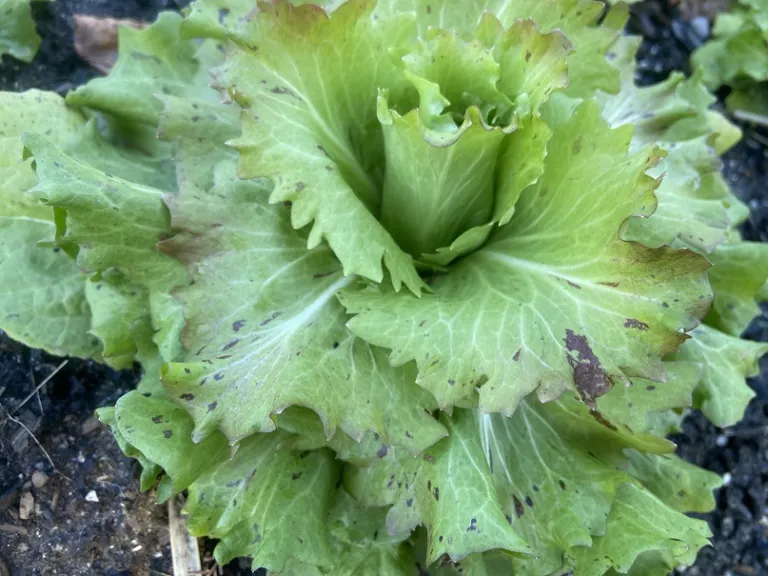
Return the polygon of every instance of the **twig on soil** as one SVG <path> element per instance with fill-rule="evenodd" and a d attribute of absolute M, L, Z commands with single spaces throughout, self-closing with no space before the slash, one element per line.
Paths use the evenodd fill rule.
<path fill-rule="evenodd" d="M 38 385 L 34 389 L 26 398 L 11 411 L 8 413 L 10 418 L 10 415 L 14 414 L 36 394 L 38 393 L 40 389 L 46 385 L 59 371 L 65 367 L 69 360 L 64 360 Z M 42 405 L 41 408 L 42 411 Z"/>
<path fill-rule="evenodd" d="M 56 466 L 48 453 L 42 445 L 35 436 L 24 423 L 17 419 L 13 417 L 8 413 L 6 411 L 6 419 L 11 421 L 17 424 L 23 428 L 29 435 L 37 445 L 43 453 L 51 466 L 54 472 L 63 478 L 71 482 L 72 482 L 71 478 L 63 474 Z"/>
<path fill-rule="evenodd" d="M 194 574 L 202 574 L 202 566 L 200 560 L 200 554 L 197 539 L 189 534 L 185 521 L 178 513 L 177 508 L 177 504 L 175 498 L 168 499 L 168 518 L 172 558 L 173 562 L 173 572 L 174 576 L 190 576 Z"/>

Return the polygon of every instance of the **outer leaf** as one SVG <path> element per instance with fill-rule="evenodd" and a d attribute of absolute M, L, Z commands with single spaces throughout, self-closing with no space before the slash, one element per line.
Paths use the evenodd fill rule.
<path fill-rule="evenodd" d="M 619 489 L 607 522 L 606 536 L 595 539 L 591 548 L 582 548 L 577 551 L 575 573 L 586 576 L 601 576 L 611 567 L 619 573 L 627 573 L 641 554 L 650 551 L 658 551 L 662 553 L 667 565 L 664 573 L 672 570 L 675 566 L 692 564 L 700 548 L 707 545 L 711 533 L 706 523 L 686 516 L 670 509 L 648 491 L 643 490 L 632 484 L 625 484 Z"/>
<path fill-rule="evenodd" d="M 720 172 L 721 162 L 713 153 L 711 146 L 712 138 L 703 137 L 689 142 L 665 144 L 670 155 L 649 173 L 654 176 L 663 177 L 657 192 L 658 206 L 656 212 L 647 219 L 630 219 L 621 234 L 625 239 L 637 241 L 652 247 L 667 245 L 679 245 L 679 241 L 708 257 L 715 248 L 735 235 L 734 228 L 748 212 L 748 208 L 732 193 Z"/>
<path fill-rule="evenodd" d="M 394 349 L 390 360 L 396 365 L 415 358 L 420 370 L 418 383 L 434 394 L 442 408 L 464 399 L 480 385 L 480 409 L 511 414 L 524 396 L 537 388 L 541 399 L 554 399 L 567 389 L 575 389 L 588 404 L 629 375 L 664 380 L 660 358 L 676 349 L 707 308 L 710 294 L 704 272 L 708 264 L 695 253 L 665 249 L 652 250 L 619 239 L 616 232 L 624 219 L 633 214 L 646 215 L 653 209 L 653 180 L 643 175 L 654 155 L 623 156 L 631 139 L 629 130 L 610 131 L 600 119 L 596 103 L 588 100 L 572 115 L 567 107 L 548 120 L 554 131 L 542 178 L 522 193 L 513 219 L 482 248 L 458 262 L 447 274 L 435 278 L 431 285 L 434 293 L 419 299 L 382 290 L 345 291 L 342 300 L 349 312 L 359 314 L 348 323 L 352 331 L 374 344 Z M 611 166 L 604 171 L 594 170 L 596 166 Z"/>
<path fill-rule="evenodd" d="M 401 538 L 393 537 L 386 534 L 384 525 L 386 510 L 363 507 L 352 498 L 341 488 L 336 495 L 336 501 L 332 507 L 327 522 L 332 556 L 335 561 L 330 573 L 340 576 L 354 576 L 370 574 L 385 576 L 412 576 L 414 563 L 412 551 L 407 543 L 403 543 Z M 294 563 L 280 573 L 289 576 L 319 576 L 323 573 L 315 567 Z"/>
<path fill-rule="evenodd" d="M 177 13 L 163 12 L 153 25 L 143 30 L 122 27 L 119 32 L 119 57 L 113 69 L 107 77 L 96 79 L 68 94 L 67 103 L 101 110 L 123 121 L 134 130 L 130 123 L 156 125 L 162 108 L 161 102 L 156 98 L 155 94 L 177 95 L 194 94 L 201 97 L 207 93 L 211 99 L 215 98 L 215 92 L 207 88 L 210 81 L 208 71 L 201 68 L 194 56 L 197 50 L 196 43 L 183 39 L 180 34 L 181 18 Z"/>
<path fill-rule="evenodd" d="M 760 243 L 740 241 L 734 243 L 721 245 L 707 257 L 713 264 L 709 277 L 715 296 L 712 309 L 706 319 L 708 324 L 733 336 L 738 336 L 745 331 L 751 321 L 761 313 L 756 301 L 760 299 L 759 294 L 768 279 L 768 245 Z"/>
<path fill-rule="evenodd" d="M 348 471 L 344 480 L 354 496 L 371 505 L 393 505 L 386 520 L 390 533 L 398 534 L 424 522 L 428 531 L 427 562 L 432 562 L 446 551 L 455 562 L 468 551 L 490 550 L 493 542 L 508 533 L 505 527 L 488 520 L 502 513 L 511 527 L 531 545 L 532 557 L 510 558 L 488 572 L 538 576 L 566 572 L 584 553 L 581 548 L 596 545 L 615 528 L 608 517 L 622 502 L 628 485 L 636 484 L 633 475 L 659 493 L 679 481 L 684 494 L 663 496 L 671 509 L 642 488 L 643 496 L 657 502 L 651 513 L 666 521 L 680 522 L 676 509 L 704 509 L 712 503 L 711 490 L 717 483 L 716 477 L 676 460 L 624 450 L 629 446 L 650 441 L 650 437 L 633 433 L 611 422 L 611 411 L 591 413 L 577 401 L 564 399 L 547 405 L 526 399 L 512 418 L 457 410 L 450 428 L 451 434 L 420 461 L 393 452 L 366 468 Z M 655 410 L 653 394 L 644 389 L 634 396 L 637 421 L 647 420 Z M 631 523 L 622 530 L 639 538 L 634 554 L 655 549 L 656 543 L 645 539 L 646 528 Z M 679 536 L 689 547 L 701 547 L 698 533 Z M 598 402 L 606 402 L 612 396 L 622 397 L 616 388 Z M 478 491 L 483 492 L 482 506 L 473 506 Z M 627 554 L 629 549 L 622 545 L 612 553 Z M 668 450 L 659 437 L 655 449 Z M 469 564 L 481 574 L 477 561 Z M 702 533 L 707 527 L 693 523 Z M 465 530 L 457 541 L 458 528 Z M 467 548 L 473 542 L 483 547 Z"/>
<path fill-rule="evenodd" d="M 242 116 L 243 136 L 231 144 L 241 152 L 239 175 L 244 178 L 269 177 L 275 185 L 269 200 L 274 203 L 291 201 L 293 227 L 301 228 L 315 221 L 307 243 L 311 249 L 325 239 L 342 263 L 345 275 L 358 274 L 379 282 L 383 279 L 382 258 L 396 289 L 403 283 L 416 294 L 423 288 L 410 257 L 404 253 L 373 215 L 378 211 L 381 176 L 381 130 L 376 119 L 376 91 L 379 86 L 387 86 L 394 101 L 401 101 L 400 93 L 409 90 L 406 79 L 390 59 L 390 52 L 397 52 L 411 28 L 406 17 L 381 22 L 372 20 L 373 0 L 349 0 L 328 18 L 320 8 L 311 5 L 295 7 L 278 0 L 253 19 L 245 34 L 248 44 L 242 44 L 228 59 L 223 77 L 235 101 L 246 107 Z"/>
<path fill-rule="evenodd" d="M 87 357 L 100 357 L 100 344 L 89 332 L 91 316 L 84 292 L 84 278 L 74 261 L 60 249 L 38 246 L 37 243 L 52 236 L 55 229 L 53 211 L 28 196 L 27 192 L 37 183 L 31 159 L 24 159 L 22 142 L 18 139 L 24 130 L 36 130 L 47 133 L 55 142 L 64 143 L 83 128 L 84 120 L 80 114 L 67 109 L 57 95 L 32 90 L 21 94 L 0 93 L 0 217 L 0 325 L 11 337 L 36 348 L 42 348 L 53 354 Z"/>
<path fill-rule="evenodd" d="M 168 400 L 147 398 L 136 392 L 131 392 L 120 399 L 115 410 L 117 426 L 125 441 L 147 459 L 160 465 L 173 481 L 166 484 L 167 496 L 186 488 L 190 491 L 187 503 L 190 531 L 194 534 L 206 534 L 222 539 L 213 553 L 222 564 L 239 555 L 253 555 L 254 565 L 281 571 L 289 557 L 314 565 L 328 566 L 331 560 L 322 524 L 333 484 L 338 472 L 328 452 L 322 451 L 305 455 L 278 449 L 284 437 L 281 433 L 255 436 L 243 442 L 235 455 L 230 458 L 226 439 L 218 433 L 196 445 L 190 440 L 193 424 L 183 410 Z"/>
<path fill-rule="evenodd" d="M 634 85 L 635 65 L 634 58 L 640 38 L 626 37 L 612 48 L 622 72 L 622 89 L 616 96 L 598 94 L 603 110 L 603 117 L 614 127 L 630 124 L 636 127 L 631 147 L 637 149 L 650 143 L 659 142 L 669 155 L 648 173 L 663 179 L 657 191 L 658 208 L 650 218 L 629 220 L 623 234 L 624 239 L 639 241 L 649 246 L 671 245 L 679 238 L 698 251 L 708 253 L 730 237 L 732 228 L 748 214 L 748 208 L 731 193 L 720 173 L 721 163 L 713 153 L 712 147 L 720 154 L 740 138 L 740 131 L 721 116 L 708 110 L 715 98 L 705 90 L 697 78 L 687 80 L 680 74 L 673 74 L 665 81 L 649 87 L 638 87 Z"/>
<path fill-rule="evenodd" d="M 264 181 L 237 181 L 232 154 L 222 143 L 232 128 L 220 120 L 227 114 L 226 106 L 205 110 L 198 105 L 172 99 L 161 129 L 166 138 L 181 137 L 178 155 L 180 195 L 172 204 L 174 226 L 184 232 L 164 243 L 164 249 L 187 262 L 195 282 L 176 292 L 184 304 L 187 323 L 183 341 L 189 353 L 168 368 L 163 380 L 170 394 L 188 408 L 197 422 L 195 437 L 200 439 L 219 427 L 233 443 L 257 431 L 267 432 L 275 429 L 273 415 L 294 404 L 315 410 L 323 421 L 326 437 L 331 437 L 338 426 L 358 441 L 368 429 L 380 435 L 383 443 L 396 443 L 418 453 L 446 434 L 440 425 L 424 411 L 434 409 L 434 400 L 414 385 L 415 367 L 391 368 L 385 353 L 354 337 L 344 326 L 346 317 L 334 294 L 353 280 L 344 277 L 329 248 L 321 247 L 307 251 L 305 238 L 292 229 L 286 207 L 268 205 Z"/>
<path fill-rule="evenodd" d="M 108 171 L 86 153 L 80 157 L 75 149 L 70 154 L 63 152 L 38 135 L 25 135 L 25 146 L 33 152 L 40 181 L 32 193 L 58 211 L 57 230 L 57 243 L 63 247 L 78 246 L 78 265 L 88 274 L 102 273 L 113 268 L 118 269 L 129 281 L 148 288 L 156 326 L 162 330 L 156 341 L 164 343 L 164 352 L 170 359 L 178 353 L 173 344 L 177 338 L 166 336 L 180 331 L 181 320 L 175 307 L 168 294 L 171 288 L 187 281 L 186 271 L 182 264 L 157 250 L 156 244 L 171 233 L 168 213 L 160 190 L 124 179 L 112 169 Z M 135 166 L 127 155 L 123 155 L 123 171 L 128 172 Z"/>
<path fill-rule="evenodd" d="M 9 54 L 15 58 L 24 62 L 31 62 L 35 55 L 40 44 L 41 40 L 36 30 L 30 7 L 30 0 L 0 0 L 0 58 L 5 54 Z"/>
<path fill-rule="evenodd" d="M 759 373 L 758 359 L 768 351 L 768 344 L 748 341 L 730 336 L 703 324 L 691 333 L 692 339 L 685 343 L 673 357 L 680 360 L 699 362 L 702 366 L 702 380 L 695 394 L 695 404 L 713 424 L 720 427 L 731 426 L 743 418 L 745 408 L 756 393 L 743 380 Z"/>

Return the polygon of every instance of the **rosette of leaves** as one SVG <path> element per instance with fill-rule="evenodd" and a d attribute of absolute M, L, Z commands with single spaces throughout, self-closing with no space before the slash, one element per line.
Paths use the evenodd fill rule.
<path fill-rule="evenodd" d="M 734 2 L 729 12 L 720 14 L 713 29 L 713 38 L 695 51 L 692 57 L 692 65 L 707 86 L 712 90 L 725 86 L 731 87 L 731 92 L 725 101 L 729 109 L 738 119 L 768 126 L 768 4 L 763 0 L 739 0 Z"/>
<path fill-rule="evenodd" d="M 693 560 L 710 535 L 706 524 L 684 514 L 710 509 L 718 477 L 679 460 L 665 435 L 675 431 L 688 408 L 700 408 L 718 426 L 737 422 L 752 394 L 743 379 L 754 372 L 765 346 L 739 339 L 768 278 L 764 246 L 741 241 L 735 227 L 747 213 L 720 176 L 718 155 L 738 140 L 739 132 L 709 108 L 713 99 L 698 83 L 675 76 L 657 86 L 636 89 L 632 81 L 635 40 L 620 37 L 627 10 L 621 6 L 603 17 L 603 3 L 577 0 L 481 2 L 352 0 L 317 5 L 223 0 L 200 0 L 182 18 L 166 13 L 145 31 L 121 30 L 119 59 L 113 71 L 62 98 L 47 93 L 2 94 L 3 206 L 0 231 L 3 329 L 19 340 L 56 353 L 94 358 L 120 368 L 140 361 L 145 371 L 139 389 L 99 412 L 125 452 L 143 463 L 142 488 L 156 486 L 160 501 L 186 489 L 191 532 L 220 539 L 215 554 L 220 563 L 243 554 L 275 574 L 450 574 L 664 574 Z"/>

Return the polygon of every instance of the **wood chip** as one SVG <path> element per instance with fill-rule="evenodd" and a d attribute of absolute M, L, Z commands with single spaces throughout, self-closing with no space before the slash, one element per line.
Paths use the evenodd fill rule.
<path fill-rule="evenodd" d="M 83 435 L 87 435 L 91 433 L 97 429 L 102 425 L 97 418 L 91 415 L 86 421 L 82 423 L 81 428 L 81 432 Z"/>
<path fill-rule="evenodd" d="M 79 14 L 75 14 L 73 18 L 74 24 L 74 47 L 78 55 L 96 69 L 106 74 L 111 70 L 117 60 L 118 39 L 119 27 L 124 26 L 139 29 L 145 28 L 147 23 L 131 19 L 102 18 Z"/>
<path fill-rule="evenodd" d="M 177 505 L 175 499 L 171 498 L 168 502 L 168 516 L 173 569 L 174 576 L 189 576 L 193 574 L 198 574 L 202 571 L 202 567 L 197 539 L 189 534 L 184 518 L 178 514 Z"/>
<path fill-rule="evenodd" d="M 28 535 L 27 529 L 21 526 L 14 525 L 10 524 L 0 524 L 0 532 L 8 534 L 20 535 L 24 536 Z"/>
<path fill-rule="evenodd" d="M 34 505 L 35 503 L 33 495 L 29 492 L 24 492 L 20 498 L 19 511 L 19 519 L 26 520 L 30 518 L 34 510 Z"/>

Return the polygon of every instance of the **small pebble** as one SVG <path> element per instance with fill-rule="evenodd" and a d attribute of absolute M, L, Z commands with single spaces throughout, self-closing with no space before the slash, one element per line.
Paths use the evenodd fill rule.
<path fill-rule="evenodd" d="M 91 502 L 99 502 L 98 496 L 94 490 L 90 490 L 86 495 L 85 498 L 86 501 Z"/>
<path fill-rule="evenodd" d="M 32 475 L 31 480 L 34 487 L 38 489 L 44 487 L 48 483 L 49 479 L 46 473 L 42 471 L 36 470 Z"/>
<path fill-rule="evenodd" d="M 20 498 L 19 511 L 19 519 L 26 520 L 30 518 L 34 510 L 35 501 L 33 495 L 29 492 L 24 492 Z"/>
<path fill-rule="evenodd" d="M 728 443 L 728 438 L 724 435 L 718 435 L 715 442 L 718 447 L 725 447 Z"/>

